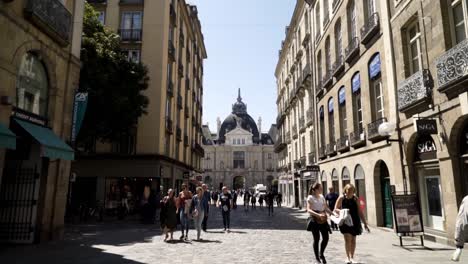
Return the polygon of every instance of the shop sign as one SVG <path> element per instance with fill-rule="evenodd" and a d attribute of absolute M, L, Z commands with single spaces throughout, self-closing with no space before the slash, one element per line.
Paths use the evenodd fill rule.
<path fill-rule="evenodd" d="M 422 160 L 435 159 L 437 150 L 436 146 L 431 136 L 430 135 L 426 135 L 424 136 L 420 136 L 417 141 L 416 148 L 416 160 Z"/>
<path fill-rule="evenodd" d="M 71 142 L 75 142 L 76 138 L 79 133 L 81 126 L 83 122 L 87 107 L 88 99 L 88 93 L 86 92 L 77 92 L 75 95 L 73 114 L 71 138 Z"/>
<path fill-rule="evenodd" d="M 430 119 L 418 119 L 420 120 L 416 120 L 416 124 L 417 132 L 420 134 L 437 134 L 438 132 L 437 128 L 437 124 L 436 120 Z"/>
<path fill-rule="evenodd" d="M 306 167 L 306 169 L 307 171 L 319 173 L 320 171 L 320 167 L 317 165 L 310 165 Z"/>
<path fill-rule="evenodd" d="M 423 228 L 423 224 L 421 210 L 419 202 L 418 194 L 405 194 L 403 195 L 392 195 L 392 202 L 394 215 L 396 227 L 396 232 L 400 234 L 407 233 L 417 233 L 424 232 Z"/>
<path fill-rule="evenodd" d="M 42 126 L 46 126 L 47 124 L 47 120 L 44 118 L 35 114 L 21 110 L 22 109 L 15 108 L 13 112 L 13 116 L 22 120 L 28 121 L 28 122 Z"/>

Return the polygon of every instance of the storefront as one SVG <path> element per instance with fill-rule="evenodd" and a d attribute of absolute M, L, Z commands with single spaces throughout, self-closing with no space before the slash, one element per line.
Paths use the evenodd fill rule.
<path fill-rule="evenodd" d="M 367 208 L 366 191 L 365 176 L 364 171 L 361 165 L 358 164 L 355 169 L 354 175 L 356 192 L 357 197 L 358 197 L 361 209 L 364 213 L 367 219 Z"/>
<path fill-rule="evenodd" d="M 431 135 L 418 135 L 415 146 L 414 167 L 416 175 L 423 217 L 423 222 L 426 228 L 433 229 L 441 231 L 445 230 L 444 224 L 445 220 L 443 202 L 439 164 L 437 157 L 437 147 Z"/>
<path fill-rule="evenodd" d="M 323 171 L 322 172 L 320 176 L 320 179 L 322 184 L 323 190 L 323 195 L 326 195 L 328 192 L 328 188 L 326 173 L 327 172 Z"/>
<path fill-rule="evenodd" d="M 336 169 L 333 169 L 332 174 L 332 186 L 334 190 L 336 193 L 340 193 L 339 177 L 338 172 Z"/>
<path fill-rule="evenodd" d="M 343 168 L 342 177 L 342 185 L 343 189 L 347 184 L 350 184 L 350 173 L 347 167 L 345 167 Z"/>

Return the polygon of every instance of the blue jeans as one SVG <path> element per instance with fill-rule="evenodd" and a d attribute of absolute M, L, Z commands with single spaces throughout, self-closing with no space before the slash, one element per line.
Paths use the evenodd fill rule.
<path fill-rule="evenodd" d="M 229 229 L 230 227 L 230 212 L 229 210 L 227 211 L 223 211 L 225 210 L 221 209 L 222 213 L 224 229 Z"/>
<path fill-rule="evenodd" d="M 182 235 L 184 235 L 184 231 L 185 229 L 185 234 L 188 235 L 189 227 L 188 215 L 186 214 L 184 208 L 182 208 L 179 210 L 179 214 L 181 226 Z"/>
<path fill-rule="evenodd" d="M 197 239 L 201 239 L 200 238 L 202 227 L 202 223 L 204 219 L 205 213 L 202 209 L 199 213 L 198 217 L 195 217 L 194 220 L 195 227 L 197 231 Z"/>

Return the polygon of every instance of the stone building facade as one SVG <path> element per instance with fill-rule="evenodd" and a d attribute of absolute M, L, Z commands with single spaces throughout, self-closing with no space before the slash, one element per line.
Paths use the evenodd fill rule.
<path fill-rule="evenodd" d="M 72 199 L 72 206 L 76 207 L 81 203 L 92 203 L 103 200 L 106 208 L 115 209 L 124 193 L 131 193 L 130 211 L 136 212 L 148 189 L 155 192 L 165 192 L 170 188 L 180 189 L 183 182 L 188 180 L 184 175 L 192 176 L 201 172 L 201 162 L 204 152 L 201 146 L 202 134 L 201 128 L 203 97 L 203 62 L 207 57 L 204 40 L 196 6 L 188 4 L 184 0 L 158 1 L 128 0 L 130 1 L 115 0 L 101 1 L 88 1 L 99 12 L 101 21 L 107 27 L 118 33 L 121 38 L 121 47 L 130 60 L 143 63 L 148 69 L 149 84 L 145 93 L 149 100 L 147 113 L 139 118 L 135 128 L 119 141 L 107 145 L 98 141 L 91 144 L 91 148 L 79 147 L 78 160 L 72 168 L 78 177 L 73 186 L 75 195 Z"/>
<path fill-rule="evenodd" d="M 293 34 L 297 39 L 299 27 L 295 24 L 301 20 L 296 11 L 303 8 L 313 19 L 310 25 L 311 34 L 315 37 L 310 40 L 313 83 L 311 90 L 315 103 L 314 127 L 316 132 L 309 141 L 316 142 L 317 148 L 310 150 L 318 157 L 312 164 L 319 165 L 320 173 L 316 179 L 326 187 L 332 186 L 339 193 L 345 184 L 352 183 L 357 187 L 357 195 L 370 223 L 377 226 L 396 228 L 391 199 L 392 193 L 417 193 L 421 209 L 426 238 L 447 242 L 451 242 L 458 205 L 468 190 L 465 161 L 467 150 L 467 75 L 467 5 L 466 1 L 376 1 L 372 0 L 348 1 L 308 0 L 306 5 L 299 0 L 292 21 L 287 31 L 286 42 Z M 277 65 L 279 122 L 293 100 L 299 89 L 286 81 L 296 73 L 295 66 L 284 67 L 284 78 Z M 292 45 L 281 48 L 279 65 L 291 65 L 303 53 Z M 281 134 L 285 126 L 278 122 L 278 129 L 284 142 L 294 141 L 293 133 Z M 285 171 L 293 175 L 294 159 L 286 159 Z M 299 188 L 294 185 L 290 188 L 295 196 L 292 205 L 301 206 L 300 199 L 295 193 Z M 288 144 L 276 149 L 281 153 L 282 148 L 295 146 Z M 289 61 L 282 59 L 286 51 Z M 280 157 L 280 166 L 285 163 Z"/>
<path fill-rule="evenodd" d="M 72 120 L 73 97 L 79 81 L 81 34 L 84 2 L 72 0 L 47 0 L 33 1 L 20 0 L 16 1 L 0 1 L 0 34 L 2 38 L 2 47 L 0 51 L 0 79 L 2 84 L 0 90 L 0 184 L 0 243 L 29 243 L 61 238 L 64 230 L 64 218 L 71 162 L 74 158 L 74 151 L 66 144 L 70 139 Z"/>
<path fill-rule="evenodd" d="M 258 184 L 266 185 L 268 190 L 277 191 L 277 160 L 273 141 L 271 134 L 275 133 L 275 127 L 270 128 L 270 133 L 261 133 L 261 118 L 257 125 L 247 112 L 247 107 L 242 101 L 239 89 L 239 97 L 233 107 L 232 113 L 223 122 L 218 124 L 218 129 L 217 133 L 212 134 L 207 125 L 203 126 L 204 133 L 203 144 L 205 151 L 205 156 L 202 161 L 203 167 L 203 181 L 215 190 L 220 190 L 223 185 L 227 186 L 233 189 L 250 189 L 254 187 Z"/>

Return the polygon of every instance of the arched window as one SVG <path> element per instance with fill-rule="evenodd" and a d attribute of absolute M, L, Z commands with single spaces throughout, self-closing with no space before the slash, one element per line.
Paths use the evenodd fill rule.
<path fill-rule="evenodd" d="M 361 165 L 358 164 L 355 169 L 354 172 L 354 176 L 356 192 L 356 196 L 357 196 L 360 202 L 360 204 L 366 204 L 366 191 L 365 176 L 364 171 Z M 366 208 L 365 206 L 364 209 L 364 214 L 367 215 Z"/>
<path fill-rule="evenodd" d="M 347 167 L 344 167 L 342 173 L 342 185 L 343 187 L 350 183 L 350 173 Z"/>
<path fill-rule="evenodd" d="M 317 75 L 318 85 L 320 89 L 321 83 L 320 85 L 321 80 L 323 77 L 322 60 L 322 56 L 321 51 L 319 51 L 317 57 Z"/>
<path fill-rule="evenodd" d="M 355 1 L 354 0 L 350 0 L 347 7 L 347 13 L 348 33 L 348 41 L 351 42 L 357 35 L 356 15 Z"/>
<path fill-rule="evenodd" d="M 326 172 L 324 171 L 322 171 L 320 178 L 321 183 L 322 183 L 323 192 L 325 195 L 328 191 L 327 185 L 327 181 Z"/>
<path fill-rule="evenodd" d="M 329 140 L 330 144 L 333 144 L 335 141 L 335 134 L 334 115 L 334 101 L 332 96 L 328 101 L 328 115 L 329 133 Z"/>
<path fill-rule="evenodd" d="M 335 56 L 336 61 L 341 61 L 342 51 L 342 34 L 341 25 L 341 21 L 339 18 L 335 24 Z"/>
<path fill-rule="evenodd" d="M 339 89 L 338 93 L 339 105 L 338 104 L 339 110 L 339 115 L 340 133 L 340 137 L 343 138 L 348 135 L 347 126 L 346 104 L 346 94 L 345 87 L 343 86 Z"/>
<path fill-rule="evenodd" d="M 329 69 L 330 71 L 331 69 L 331 60 L 330 41 L 330 37 L 328 37 L 326 38 L 325 47 L 325 69 L 328 74 Z"/>
<path fill-rule="evenodd" d="M 361 86 L 360 73 L 356 72 L 353 76 L 351 81 L 352 93 L 353 115 L 353 126 L 354 132 L 356 135 L 360 135 L 364 133 L 363 128 L 363 117 L 362 113 L 361 94 Z"/>
<path fill-rule="evenodd" d="M 319 109 L 319 113 L 320 127 L 320 146 L 323 147 L 325 146 L 325 130 L 324 113 L 324 108 L 322 105 Z"/>
<path fill-rule="evenodd" d="M 326 25 L 329 21 L 329 1 L 327 0 L 323 0 L 324 21 L 323 24 L 325 28 Z"/>
<path fill-rule="evenodd" d="M 383 119 L 385 117 L 384 108 L 384 100 L 383 87 L 381 77 L 381 64 L 380 55 L 381 54 L 377 53 L 370 58 L 368 69 L 369 67 L 370 90 L 371 98 L 372 112 L 371 110 L 373 122 L 377 120 Z"/>
<path fill-rule="evenodd" d="M 316 26 L 315 31 L 317 32 L 317 36 L 320 36 L 321 30 L 321 24 L 320 7 L 320 3 L 318 0 L 315 9 L 315 24 Z"/>
<path fill-rule="evenodd" d="M 339 193 L 339 178 L 338 171 L 335 169 L 333 169 L 332 174 L 332 187 L 333 187 L 335 192 Z"/>
<path fill-rule="evenodd" d="M 49 86 L 46 68 L 39 58 L 34 53 L 26 53 L 23 57 L 19 68 L 18 77 L 16 83 L 17 92 L 16 107 L 35 114 L 43 116 L 47 116 Z"/>

